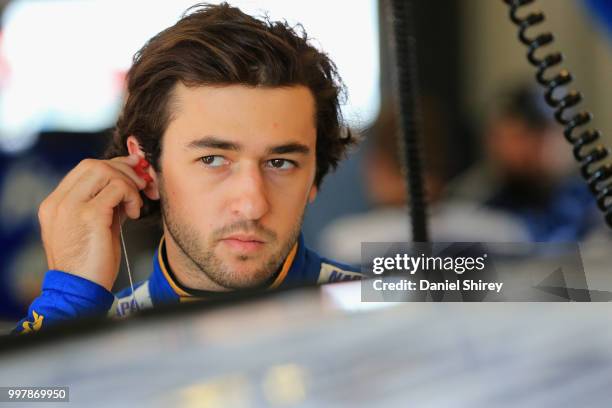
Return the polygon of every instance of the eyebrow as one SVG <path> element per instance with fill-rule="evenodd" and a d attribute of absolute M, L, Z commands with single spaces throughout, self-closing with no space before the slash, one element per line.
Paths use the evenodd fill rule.
<path fill-rule="evenodd" d="M 209 148 L 225 150 L 230 150 L 237 151 L 241 150 L 239 145 L 235 143 L 228 141 L 222 139 L 214 136 L 205 136 L 205 137 L 189 142 L 186 146 L 187 149 L 204 149 Z"/>
<path fill-rule="evenodd" d="M 189 142 L 186 146 L 187 149 L 215 149 L 236 151 L 238 152 L 242 150 L 241 145 L 215 136 L 205 136 L 205 137 Z M 310 151 L 310 148 L 302 143 L 292 142 L 267 148 L 266 154 L 284 154 L 295 153 L 307 155 Z"/>
<path fill-rule="evenodd" d="M 282 145 L 274 146 L 267 149 L 267 154 L 280 154 L 297 153 L 306 155 L 310 152 L 310 148 L 304 144 L 298 143 L 288 143 Z"/>

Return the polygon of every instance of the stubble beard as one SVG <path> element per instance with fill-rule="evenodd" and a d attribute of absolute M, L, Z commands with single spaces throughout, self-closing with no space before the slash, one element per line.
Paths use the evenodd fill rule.
<path fill-rule="evenodd" d="M 168 232 L 181 251 L 184 259 L 183 265 L 191 265 L 189 274 L 195 278 L 200 277 L 204 275 L 211 281 L 225 289 L 236 290 L 262 287 L 280 268 L 298 239 L 303 221 L 305 211 L 305 207 L 295 223 L 293 229 L 285 241 L 278 245 L 277 234 L 261 226 L 257 221 L 245 220 L 236 222 L 213 231 L 208 238 L 201 240 L 201 236 L 191 223 L 176 216 L 170 209 L 162 183 L 159 183 L 160 203 L 162 212 L 163 222 Z M 240 272 L 233 269 L 218 256 L 214 252 L 215 247 L 223 237 L 237 232 L 258 234 L 266 239 L 265 247 L 278 247 L 278 249 L 264 259 L 255 267 L 247 272 Z M 237 263 L 246 263 L 252 260 L 252 256 L 242 255 L 231 255 Z M 194 287 L 193 289 L 206 289 Z"/>

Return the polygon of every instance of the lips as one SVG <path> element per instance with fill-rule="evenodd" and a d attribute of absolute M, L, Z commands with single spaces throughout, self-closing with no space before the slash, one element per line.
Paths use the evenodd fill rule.
<path fill-rule="evenodd" d="M 241 234 L 235 234 L 224 238 L 224 240 L 230 239 L 232 240 L 236 240 L 246 242 L 257 242 L 264 243 L 264 240 L 260 238 L 255 235 Z"/>
<path fill-rule="evenodd" d="M 254 252 L 261 249 L 265 243 L 262 239 L 258 237 L 253 235 L 241 234 L 236 234 L 223 238 L 221 241 L 222 243 L 235 250 L 241 252 Z"/>

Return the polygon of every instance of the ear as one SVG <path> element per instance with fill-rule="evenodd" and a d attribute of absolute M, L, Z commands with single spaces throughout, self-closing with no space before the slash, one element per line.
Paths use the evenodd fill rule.
<path fill-rule="evenodd" d="M 159 200 L 159 194 L 157 174 L 151 165 L 146 170 L 153 180 L 152 182 L 148 183 L 143 192 L 146 197 L 152 200 Z M 132 135 L 127 138 L 127 148 L 130 155 L 137 155 L 140 157 L 145 158 L 145 155 L 141 148 L 139 143 L 135 136 Z"/>
<path fill-rule="evenodd" d="M 313 183 L 313 184 L 310 190 L 308 198 L 308 202 L 311 203 L 315 200 L 316 196 L 317 196 L 318 190 L 317 186 Z"/>

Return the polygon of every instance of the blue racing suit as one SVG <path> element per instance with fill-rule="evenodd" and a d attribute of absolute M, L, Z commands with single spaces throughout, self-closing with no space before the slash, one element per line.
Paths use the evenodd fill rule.
<path fill-rule="evenodd" d="M 29 308 L 27 316 L 19 322 L 13 333 L 27 333 L 39 330 L 56 322 L 79 318 L 85 316 L 105 314 L 112 317 L 124 317 L 137 310 L 197 299 L 205 299 L 207 295 L 214 295 L 214 292 L 195 291 L 182 287 L 175 278 L 167 262 L 163 237 L 153 259 L 153 270 L 148 279 L 134 285 L 134 297 L 130 287 L 114 294 L 100 285 L 81 277 L 58 270 L 49 270 L 45 275 L 40 296 L 33 301 Z M 268 289 L 280 289 L 300 285 L 319 284 L 360 279 L 361 275 L 356 268 L 341 264 L 322 257 L 305 247 L 302 233 L 279 270 L 268 285 Z"/>

